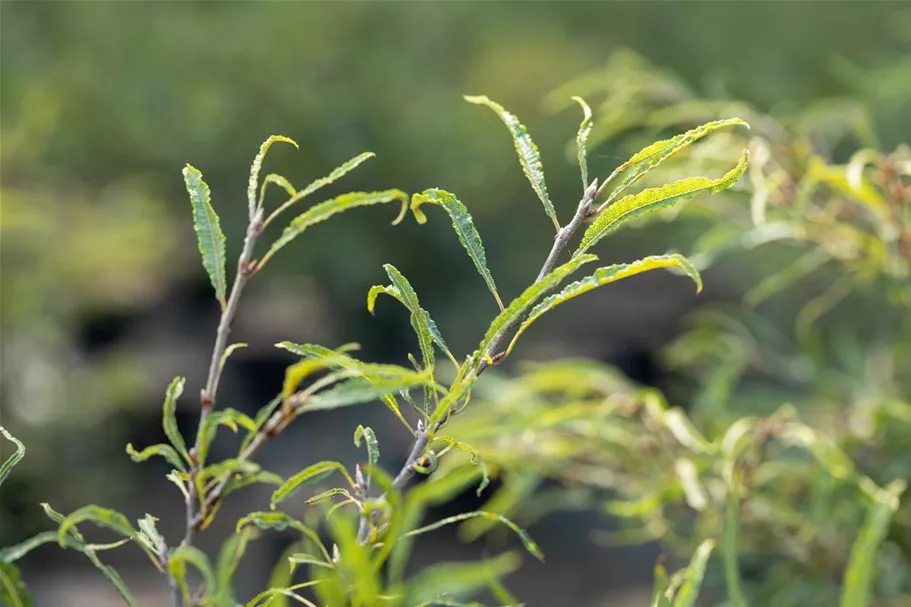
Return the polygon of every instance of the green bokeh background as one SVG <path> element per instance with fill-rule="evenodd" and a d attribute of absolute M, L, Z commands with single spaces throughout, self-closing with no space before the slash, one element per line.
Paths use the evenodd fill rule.
<path fill-rule="evenodd" d="M 2 338 L 2 421 L 30 450 L 0 494 L 0 546 L 20 540 L 47 526 L 36 504 L 46 500 L 62 511 L 95 501 L 135 515 L 179 513 L 178 499 L 153 465 L 137 467 L 122 452 L 126 441 L 144 444 L 158 441 L 160 396 L 172 376 L 186 373 L 190 387 L 202 384 L 218 313 L 198 258 L 180 171 L 186 161 L 203 170 L 228 238 L 229 259 L 237 258 L 246 214 L 245 192 L 249 165 L 262 139 L 275 132 L 297 139 L 302 149 L 275 146 L 265 171 L 282 173 L 299 187 L 366 149 L 378 154 L 331 192 L 396 187 L 412 192 L 436 185 L 456 193 L 473 213 L 501 292 L 510 297 L 534 277 L 552 238 L 552 228 L 519 169 L 507 135 L 491 112 L 464 103 L 462 94 L 487 94 L 523 118 L 542 152 L 550 191 L 561 216 L 568 219 L 581 192 L 577 170 L 566 146 L 579 119 L 574 112 L 548 113 L 540 101 L 560 83 L 603 65 L 612 52 L 628 47 L 678 75 L 704 96 L 746 100 L 765 112 L 789 111 L 828 97 L 851 97 L 867 108 L 883 150 L 911 139 L 911 102 L 908 97 L 911 9 L 901 2 L 431 3 L 228 3 L 2 2 L 0 25 L 0 158 L 2 165 L 0 334 Z M 367 357 L 399 361 L 414 346 L 406 318 L 390 305 L 380 305 L 375 319 L 363 307 L 368 287 L 384 281 L 381 263 L 392 262 L 410 278 L 457 353 L 471 349 L 496 309 L 442 215 L 433 213 L 429 225 L 389 226 L 394 210 L 372 207 L 319 226 L 285 250 L 251 287 L 234 337 L 250 343 L 223 389 L 237 409 L 252 410 L 275 391 L 285 359 L 271 349 L 274 341 L 362 342 Z M 656 279 L 617 292 L 528 334 L 527 357 L 584 354 L 610 360 L 644 381 L 661 381 L 652 354 L 679 330 L 680 315 L 707 301 L 736 298 L 750 278 L 738 267 L 709 276 L 709 288 L 699 301 L 681 284 Z M 313 423 L 324 439 L 269 452 L 275 461 L 288 456 L 287 473 L 325 448 L 348 458 L 350 427 L 373 413 L 357 409 Z M 624 260 L 673 248 L 693 238 L 686 230 L 660 225 L 624 233 L 601 252 L 604 259 Z M 46 549 L 25 564 L 28 575 L 55 565 L 64 588 L 81 563 Z M 579 530 L 566 532 L 566 558 L 554 570 L 586 569 L 572 559 L 595 554 Z M 620 139 L 592 152 L 591 172 L 601 176 L 617 165 L 626 149 Z M 591 602 L 621 583 L 589 577 L 576 579 Z M 193 429 L 193 398 L 181 402 L 184 430 Z M 648 577 L 649 560 L 636 570 Z"/>

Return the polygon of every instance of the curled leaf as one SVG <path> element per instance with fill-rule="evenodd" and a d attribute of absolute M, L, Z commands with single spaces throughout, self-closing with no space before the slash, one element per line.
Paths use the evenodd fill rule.
<path fill-rule="evenodd" d="M 293 140 L 287 137 L 279 135 L 272 135 L 261 144 L 259 151 L 253 161 L 251 168 L 247 191 L 248 201 L 249 218 L 251 222 L 258 208 L 256 193 L 260 171 L 265 157 L 269 149 L 273 143 L 280 142 L 288 143 L 299 149 L 298 144 Z"/>
<path fill-rule="evenodd" d="M 165 433 L 171 443 L 177 451 L 180 454 L 189 462 L 190 460 L 185 441 L 179 431 L 176 420 L 176 403 L 178 398 L 182 395 L 185 383 L 185 379 L 181 377 L 176 377 L 167 388 L 166 392 L 166 396 L 163 407 L 163 415 L 162 422 Z"/>
<path fill-rule="evenodd" d="M 292 476 L 272 494 L 271 507 L 274 511 L 277 504 L 291 497 L 304 487 L 314 485 L 337 471 L 341 472 L 353 489 L 354 482 L 347 470 L 341 463 L 333 461 L 323 461 L 312 465 Z"/>
<path fill-rule="evenodd" d="M 9 474 L 13 466 L 14 466 L 25 456 L 25 448 L 22 442 L 14 437 L 2 426 L 0 426 L 0 434 L 16 446 L 16 451 L 0 465 L 0 486 Z"/>
<path fill-rule="evenodd" d="M 142 462 L 154 456 L 160 456 L 167 460 L 170 464 L 182 472 L 186 472 L 186 468 L 184 463 L 171 445 L 161 444 L 152 445 L 140 451 L 136 451 L 132 444 L 128 443 L 125 450 L 134 462 Z"/>
<path fill-rule="evenodd" d="M 587 140 L 591 132 L 593 124 L 591 120 L 592 116 L 591 108 L 583 98 L 578 96 L 573 96 L 572 99 L 580 105 L 583 112 L 583 119 L 579 127 L 576 140 L 577 150 L 577 158 L 580 166 L 583 190 L 589 186 L 587 161 L 586 154 L 586 148 Z"/>

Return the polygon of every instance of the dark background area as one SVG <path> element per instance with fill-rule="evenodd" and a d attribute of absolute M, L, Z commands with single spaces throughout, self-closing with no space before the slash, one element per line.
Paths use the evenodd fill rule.
<path fill-rule="evenodd" d="M 853 96 L 867 107 L 884 150 L 911 139 L 911 110 L 899 81 L 907 79 L 911 9 L 901 2 L 677 3 L 225 3 L 3 2 L 0 23 L 0 156 L 2 171 L 0 334 L 2 338 L 1 420 L 30 450 L 0 494 L 0 545 L 12 544 L 50 526 L 37 504 L 44 501 L 65 512 L 95 502 L 136 517 L 152 512 L 168 538 L 180 533 L 182 502 L 160 463 L 133 464 L 123 451 L 127 441 L 141 447 L 161 440 L 160 409 L 164 388 L 174 375 L 187 375 L 189 388 L 177 411 L 185 434 L 195 430 L 195 392 L 203 383 L 219 312 L 199 260 L 180 170 L 187 161 L 203 171 L 227 236 L 229 261 L 238 255 L 244 229 L 248 167 L 262 140 L 276 132 L 298 140 L 301 150 L 275 145 L 263 171 L 283 173 L 299 188 L 364 150 L 378 155 L 324 194 L 396 187 L 412 192 L 436 186 L 455 192 L 471 211 L 502 294 L 510 299 L 534 277 L 549 247 L 553 230 L 519 168 L 508 136 L 491 112 L 463 102 L 462 94 L 487 94 L 520 116 L 541 149 L 551 195 L 562 218 L 569 218 L 581 193 L 576 164 L 566 147 L 579 121 L 576 112 L 548 113 L 540 102 L 554 87 L 604 64 L 612 52 L 628 47 L 678 75 L 702 96 L 745 100 L 765 112 L 785 111 L 828 97 Z M 372 318 L 363 302 L 370 285 L 386 282 L 381 264 L 391 262 L 408 276 L 457 354 L 471 350 L 497 309 L 442 215 L 431 208 L 429 225 L 389 226 L 394 210 L 380 207 L 356 211 L 319 226 L 285 249 L 248 288 L 231 339 L 251 344 L 233 356 L 221 387 L 221 403 L 251 413 L 275 395 L 289 359 L 271 346 L 277 341 L 362 344 L 364 358 L 401 362 L 416 345 L 403 310 L 381 300 Z M 656 274 L 590 296 L 571 312 L 559 312 L 528 334 L 514 359 L 587 355 L 616 364 L 636 380 L 661 387 L 666 379 L 655 353 L 680 331 L 684 314 L 711 301 L 738 300 L 754 269 L 732 265 L 708 274 L 706 292 L 696 299 L 689 286 Z M 548 555 L 547 567 L 529 563 L 512 581 L 536 605 L 644 605 L 626 592 L 649 579 L 657 549 L 605 550 L 590 543 L 587 528 L 610 524 L 597 514 L 553 515 L 532 530 Z M 264 466 L 286 476 L 317 458 L 354 462 L 350 434 L 359 422 L 377 428 L 389 470 L 403 459 L 408 439 L 380 407 L 367 406 L 309 418 L 262 454 Z M 82 556 L 45 546 L 20 563 L 40 605 L 116 605 L 115 594 Z M 604 260 L 622 261 L 683 246 L 694 234 L 659 223 L 625 232 L 599 251 Z M 119 566 L 143 605 L 160 605 L 164 583 L 135 550 Z M 224 507 L 221 526 L 203 535 L 201 545 L 211 551 L 241 513 L 266 506 L 265 492 L 250 491 Z M 281 538 L 263 538 L 247 562 L 242 595 L 259 585 L 281 548 Z M 620 137 L 591 152 L 590 172 L 604 176 L 631 151 Z M 422 549 L 455 558 L 484 549 L 460 546 L 443 535 Z M 881 86 L 858 89 L 857 74 L 878 73 Z M 216 450 L 225 456 L 234 447 L 228 438 Z"/>

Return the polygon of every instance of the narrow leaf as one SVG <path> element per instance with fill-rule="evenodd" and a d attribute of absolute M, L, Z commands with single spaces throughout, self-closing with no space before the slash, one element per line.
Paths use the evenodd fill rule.
<path fill-rule="evenodd" d="M 169 556 L 168 563 L 169 570 L 184 594 L 185 603 L 189 604 L 190 593 L 186 583 L 186 564 L 190 564 L 199 571 L 203 578 L 205 586 L 205 597 L 211 596 L 217 589 L 216 579 L 209 560 L 203 552 L 193 545 L 182 544 L 172 551 Z M 205 605 L 205 599 L 201 602 Z"/>
<path fill-rule="evenodd" d="M 406 537 L 419 535 L 442 527 L 451 524 L 474 518 L 481 518 L 502 523 L 518 535 L 527 551 L 541 561 L 544 562 L 544 556 L 540 549 L 527 533 L 507 518 L 493 512 L 481 511 L 474 511 L 445 518 L 429 525 L 419 528 L 407 533 Z"/>
<path fill-rule="evenodd" d="M 302 190 L 291 194 L 291 198 L 281 205 L 270 217 L 270 219 L 275 217 L 294 204 L 307 196 L 336 181 L 368 159 L 375 157 L 375 154 L 371 152 L 365 152 L 347 161 L 333 170 L 328 176 L 317 179 L 308 185 Z"/>
<path fill-rule="evenodd" d="M 12 607 L 33 607 L 33 601 L 23 581 L 17 568 L 12 564 L 5 562 L 0 562 L 0 604 Z"/>
<path fill-rule="evenodd" d="M 577 95 L 571 98 L 580 105 L 583 112 L 583 119 L 579 127 L 576 140 L 578 161 L 580 166 L 583 189 L 584 190 L 589 186 L 587 160 L 586 153 L 586 146 L 588 138 L 593 126 L 591 109 L 585 100 Z"/>
<path fill-rule="evenodd" d="M 701 194 L 714 194 L 732 187 L 742 176 L 747 166 L 750 151 L 745 150 L 738 164 L 724 176 L 716 180 L 703 177 L 694 177 L 681 180 L 656 188 L 650 188 L 638 193 L 624 197 L 601 212 L 587 229 L 574 256 L 580 255 L 607 235 L 615 231 L 629 220 L 649 212 L 666 208 Z"/>
<path fill-rule="evenodd" d="M 327 410 L 369 402 L 419 386 L 434 386 L 427 372 L 419 373 L 411 371 L 407 374 L 402 373 L 399 377 L 375 378 L 362 377 L 351 379 L 332 388 L 321 392 L 309 398 L 297 409 L 298 413 L 317 410 Z"/>
<path fill-rule="evenodd" d="M 503 304 L 497 291 L 494 279 L 487 266 L 486 255 L 481 238 L 465 205 L 452 194 L 443 190 L 433 188 L 412 196 L 411 209 L 418 223 L 426 223 L 426 216 L 420 208 L 423 203 L 437 204 L 442 207 L 449 215 L 460 242 L 467 252 L 469 256 L 502 310 Z"/>
<path fill-rule="evenodd" d="M 283 531 L 290 528 L 300 532 L 320 548 L 321 552 L 327 561 L 332 561 L 328 551 L 322 542 L 317 532 L 283 512 L 253 512 L 240 519 L 236 525 L 235 532 L 239 532 L 246 526 L 251 524 L 262 530 L 268 530 Z"/>
<path fill-rule="evenodd" d="M 56 531 L 47 531 L 38 534 L 18 544 L 0 549 L 0 563 L 11 563 L 21 558 L 34 549 L 44 544 L 58 541 L 58 535 Z"/>
<path fill-rule="evenodd" d="M 485 105 L 493 110 L 500 118 L 507 127 L 513 138 L 515 147 L 523 170 L 533 189 L 543 204 L 547 214 L 552 220 L 558 232 L 560 227 L 553 204 L 549 198 L 543 172 L 543 166 L 538 149 L 525 128 L 516 116 L 507 111 L 500 105 L 485 96 L 464 96 L 465 100 L 474 104 Z"/>
<path fill-rule="evenodd" d="M 296 553 L 287 558 L 291 566 L 292 571 L 296 569 L 296 565 L 302 564 L 316 566 L 331 569 L 335 567 L 331 562 L 327 562 L 306 553 Z"/>
<path fill-rule="evenodd" d="M 280 487 L 273 494 L 271 500 L 271 507 L 274 511 L 277 504 L 291 497 L 304 487 L 313 485 L 323 480 L 336 471 L 341 472 L 353 489 L 354 483 L 346 469 L 341 463 L 333 461 L 324 461 L 312 465 L 292 476 Z"/>
<path fill-rule="evenodd" d="M 289 243 L 311 226 L 326 220 L 334 215 L 353 208 L 397 201 L 402 201 L 402 210 L 392 224 L 398 224 L 407 212 L 408 204 L 408 195 L 400 190 L 392 189 L 383 191 L 367 192 L 351 192 L 317 204 L 295 218 L 284 230 L 282 234 L 273 244 L 270 249 L 263 257 L 258 267 L 262 267 L 276 252 Z"/>
<path fill-rule="evenodd" d="M 166 444 L 160 444 L 152 445 L 140 451 L 136 451 L 132 444 L 128 443 L 125 450 L 134 462 L 143 462 L 154 456 L 161 456 L 177 469 L 186 473 L 186 468 L 184 463 L 174 448 Z"/>
<path fill-rule="evenodd" d="M 675 598 L 674 607 L 692 607 L 695 603 L 705 574 L 707 563 L 715 544 L 714 540 L 709 539 L 702 542 L 697 549 L 689 565 L 686 570 L 684 582 Z"/>
<path fill-rule="evenodd" d="M 163 407 L 163 428 L 166 435 L 171 443 L 180 455 L 181 455 L 189 462 L 190 460 L 185 441 L 179 431 L 176 420 L 176 403 L 178 398 L 182 395 L 186 378 L 176 377 L 167 388 L 166 392 L 166 396 Z"/>
<path fill-rule="evenodd" d="M 217 379 L 220 379 L 223 370 L 227 360 L 234 351 L 241 348 L 247 347 L 248 343 L 235 343 L 228 346 L 223 353 L 219 362 Z M 213 394 L 217 392 L 217 381 L 213 390 Z"/>
<path fill-rule="evenodd" d="M 697 269 L 683 256 L 676 254 L 650 256 L 629 264 L 617 264 L 600 268 L 586 278 L 569 284 L 556 294 L 549 296 L 533 308 L 518 330 L 508 348 L 506 352 L 511 352 L 520 336 L 540 317 L 557 306 L 571 299 L 602 286 L 618 281 L 624 278 L 660 268 L 677 268 L 681 270 L 695 282 L 697 287 L 697 292 L 701 291 L 702 285 L 701 277 Z"/>
<path fill-rule="evenodd" d="M 404 297 L 396 287 L 389 285 L 385 286 L 375 285 L 368 290 L 367 305 L 367 309 L 370 314 L 374 314 L 376 298 L 381 294 L 384 294 L 394 298 L 407 308 L 408 306 Z M 434 320 L 430 317 L 429 312 L 425 309 L 421 308 L 420 313 L 426 317 L 428 326 L 432 340 L 437 346 L 453 363 L 457 367 L 460 365 L 455 360 Z"/>
<path fill-rule="evenodd" d="M 0 486 L 2 484 L 9 474 L 11 470 L 25 455 L 25 448 L 22 442 L 14 437 L 0 424 L 0 433 L 8 440 L 16 445 L 16 451 L 0 465 Z"/>
<path fill-rule="evenodd" d="M 876 574 L 880 547 L 887 533 L 893 517 L 899 506 L 899 497 L 907 486 L 904 480 L 896 480 L 883 489 L 876 488 L 873 492 L 874 503 L 869 510 L 852 548 L 841 596 L 840 607 L 869 606 Z"/>
<path fill-rule="evenodd" d="M 379 452 L 378 441 L 373 430 L 369 427 L 358 425 L 354 435 L 354 443 L 356 447 L 360 447 L 362 439 L 365 443 L 368 454 L 368 459 L 369 465 L 373 466 L 377 465 L 379 458 Z"/>
<path fill-rule="evenodd" d="M 316 495 L 306 501 L 307 505 L 312 505 L 321 503 L 331 499 L 332 498 L 339 495 L 343 496 L 348 500 L 354 500 L 354 499 L 347 490 L 340 488 L 333 488 Z"/>
<path fill-rule="evenodd" d="M 249 219 L 252 220 L 257 210 L 257 206 L 256 192 L 259 178 L 259 174 L 265 157 L 269 149 L 273 143 L 280 142 L 288 143 L 299 149 L 298 144 L 293 140 L 287 137 L 279 135 L 272 135 L 260 145 L 260 149 L 253 161 L 251 168 L 247 191 L 248 201 Z"/>
<path fill-rule="evenodd" d="M 413 606 L 420 605 L 436 605 L 459 606 L 470 605 L 470 603 L 457 602 L 459 598 L 470 596 L 487 586 L 491 578 L 500 578 L 518 569 L 520 562 L 516 554 L 506 553 L 497 557 L 478 562 L 437 563 L 415 575 L 408 585 L 407 599 L 405 605 Z"/>
<path fill-rule="evenodd" d="M 203 264 L 208 274 L 222 308 L 226 306 L 225 237 L 222 231 L 218 217 L 211 203 L 211 195 L 208 185 L 203 181 L 201 173 L 191 165 L 187 165 L 182 171 L 192 207 L 193 220 Z"/>

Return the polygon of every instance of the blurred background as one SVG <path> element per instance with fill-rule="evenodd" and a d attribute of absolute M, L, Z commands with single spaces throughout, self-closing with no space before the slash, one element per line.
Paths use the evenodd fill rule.
<path fill-rule="evenodd" d="M 93 502 L 123 511 L 132 519 L 151 512 L 168 538 L 180 535 L 182 498 L 163 477 L 164 463 L 132 464 L 123 447 L 161 441 L 161 397 L 172 376 L 187 375 L 190 396 L 203 384 L 219 312 L 200 262 L 180 170 L 188 161 L 204 173 L 227 236 L 229 261 L 238 255 L 246 218 L 245 191 L 251 159 L 266 136 L 283 133 L 302 147 L 275 146 L 265 166 L 301 186 L 364 150 L 378 154 L 331 191 L 441 187 L 457 194 L 474 216 L 503 297 L 512 297 L 535 276 L 551 243 L 553 229 L 519 169 L 508 135 L 492 113 L 463 102 L 462 94 L 486 94 L 520 116 L 541 149 L 550 193 L 562 218 L 570 217 L 582 192 L 572 151 L 579 110 L 555 111 L 548 94 L 619 57 L 638 56 L 692 95 L 721 101 L 741 100 L 756 111 L 782 116 L 809 106 L 863 115 L 863 137 L 888 151 L 911 138 L 911 9 L 901 2 L 700 3 L 224 3 L 2 2 L 0 25 L 0 212 L 1 421 L 29 450 L 0 493 L 0 547 L 50 527 L 37 503 L 48 502 L 62 512 Z M 271 345 L 277 341 L 362 344 L 365 359 L 401 362 L 416 346 L 402 310 L 381 300 L 373 317 L 363 303 L 370 285 L 386 283 L 381 264 L 392 263 L 408 276 L 457 354 L 470 351 L 497 310 L 442 214 L 433 213 L 428 225 L 389 226 L 394 210 L 376 206 L 319 225 L 285 249 L 247 289 L 231 338 L 251 345 L 233 355 L 221 387 L 221 403 L 252 414 L 275 394 L 290 359 Z M 736 256 L 707 273 L 707 290 L 697 298 L 689 285 L 666 275 L 646 276 L 587 297 L 529 332 L 513 358 L 538 360 L 585 355 L 615 365 L 637 382 L 674 389 L 659 353 L 683 328 L 683 317 L 705 305 L 738 301 L 764 270 L 757 257 Z M 549 556 L 546 567 L 529 563 L 509 584 L 534 588 L 530 605 L 644 605 L 658 548 L 606 549 L 591 542 L 588 529 L 612 524 L 599 514 L 578 512 L 547 517 L 531 530 Z M 358 423 L 370 423 L 380 435 L 386 468 L 398 469 L 409 439 L 382 408 L 366 406 L 308 418 L 261 454 L 264 466 L 286 476 L 318 457 L 354 462 L 350 434 Z M 114 605 L 118 597 L 82 555 L 48 546 L 20 562 L 38 605 Z M 646 254 L 686 248 L 698 237 L 699 223 L 685 221 L 624 231 L 598 251 L 604 261 L 629 261 Z M 121 554 L 119 569 L 145 606 L 164 604 L 164 583 L 138 550 Z M 590 173 L 604 177 L 641 142 L 615 129 L 590 153 Z M 199 544 L 211 551 L 241 513 L 264 507 L 267 493 L 252 491 L 234 497 Z M 283 545 L 281 537 L 265 537 L 247 560 L 241 595 L 260 586 Z M 444 534 L 429 541 L 439 557 L 476 553 Z M 790 332 L 794 309 L 785 300 L 769 311 L 769 321 Z M 188 395 L 177 408 L 185 435 L 195 430 L 196 403 Z"/>

